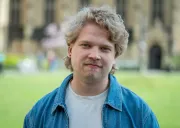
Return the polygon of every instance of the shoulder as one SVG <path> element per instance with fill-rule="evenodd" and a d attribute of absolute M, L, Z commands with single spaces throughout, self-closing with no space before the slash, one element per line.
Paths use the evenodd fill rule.
<path fill-rule="evenodd" d="M 112 96 L 113 96 L 114 99 L 116 99 L 116 102 L 118 102 L 117 100 L 121 100 L 120 101 L 120 102 L 124 108 L 125 109 L 129 109 L 133 111 L 135 110 L 133 109 L 147 109 L 145 108 L 149 109 L 149 107 L 145 101 L 139 96 L 135 93 L 118 82 L 115 76 L 110 75 L 110 78 L 111 82 L 109 92 L 110 92 L 109 95 Z M 118 97 L 119 98 L 115 98 L 114 97 Z"/>
<path fill-rule="evenodd" d="M 38 101 L 37 102 L 32 108 L 26 116 L 25 120 L 27 118 L 32 118 L 30 119 L 37 118 L 37 120 L 36 121 L 40 119 L 42 118 L 40 117 L 46 116 L 52 114 L 52 110 L 53 112 L 54 108 L 56 108 L 58 104 L 62 103 L 64 105 L 65 94 L 66 92 L 66 88 L 70 80 L 71 78 L 72 80 L 73 74 L 71 74 L 67 76 L 63 81 L 60 86 L 48 94 L 46 95 Z"/>
<path fill-rule="evenodd" d="M 155 115 L 149 105 L 139 96 L 135 93 L 129 89 L 123 86 L 121 86 L 122 89 L 123 109 L 135 119 L 135 118 L 139 118 L 140 123 L 141 121 L 141 126 L 146 127 L 144 126 L 148 126 L 148 128 L 151 124 L 152 128 L 154 128 L 159 127 L 156 116 Z"/>
<path fill-rule="evenodd" d="M 119 86 L 121 86 L 122 94 L 123 102 L 128 105 L 130 104 L 131 105 L 137 105 L 137 107 L 141 107 L 139 105 L 143 104 L 147 106 L 148 106 L 146 102 L 139 96 L 134 92 L 127 88 L 121 85 Z"/>
<path fill-rule="evenodd" d="M 44 96 L 36 102 L 32 109 L 32 110 L 41 111 L 41 114 L 44 109 L 46 109 L 44 110 L 50 109 L 53 105 L 55 98 L 59 88 L 56 88 L 56 89 L 49 93 Z"/>
<path fill-rule="evenodd" d="M 57 94 L 58 88 L 56 89 L 51 92 L 47 94 L 35 103 L 35 104 L 32 108 L 27 114 L 24 120 L 24 127 L 26 126 L 31 127 L 35 127 L 35 124 L 39 124 L 37 123 L 42 121 L 40 120 L 45 116 L 51 114 L 51 112 L 54 102 L 56 94 Z"/>

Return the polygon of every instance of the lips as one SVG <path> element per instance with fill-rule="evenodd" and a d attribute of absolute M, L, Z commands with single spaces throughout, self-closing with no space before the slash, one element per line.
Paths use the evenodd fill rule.
<path fill-rule="evenodd" d="M 102 66 L 97 64 L 89 63 L 84 64 L 87 66 L 90 66 L 95 67 L 102 68 Z"/>

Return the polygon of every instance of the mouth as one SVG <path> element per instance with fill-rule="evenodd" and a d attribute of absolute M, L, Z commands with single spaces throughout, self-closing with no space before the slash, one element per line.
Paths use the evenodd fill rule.
<path fill-rule="evenodd" d="M 102 66 L 101 65 L 93 64 L 85 64 L 85 66 L 89 66 L 93 68 L 102 68 Z"/>

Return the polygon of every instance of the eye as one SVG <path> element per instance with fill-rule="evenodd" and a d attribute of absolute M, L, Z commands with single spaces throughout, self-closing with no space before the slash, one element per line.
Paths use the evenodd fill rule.
<path fill-rule="evenodd" d="M 101 49 L 103 52 L 107 52 L 111 51 L 111 49 L 106 47 L 102 47 Z"/>
<path fill-rule="evenodd" d="M 80 45 L 84 48 L 90 48 L 90 45 L 86 43 Z"/>

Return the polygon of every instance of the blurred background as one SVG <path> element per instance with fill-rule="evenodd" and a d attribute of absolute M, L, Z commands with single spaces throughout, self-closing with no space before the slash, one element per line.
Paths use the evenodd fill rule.
<path fill-rule="evenodd" d="M 162 127 L 170 128 L 180 127 L 180 122 L 177 120 L 180 119 L 180 115 L 179 111 L 180 105 L 178 98 L 180 96 L 178 91 L 180 82 L 179 78 L 180 64 L 180 14 L 180 0 L 0 0 L 0 102 L 0 127 L 22 127 L 24 116 L 38 99 L 55 88 L 59 86 L 64 77 L 71 72 L 65 70 L 63 58 L 67 55 L 67 49 L 66 42 L 64 38 L 64 31 L 67 26 L 67 20 L 79 11 L 82 7 L 90 5 L 97 6 L 108 5 L 116 9 L 117 13 L 121 15 L 123 19 L 128 32 L 130 33 L 128 48 L 126 52 L 117 59 L 117 66 L 119 70 L 115 74 L 120 82 L 137 93 L 147 101 L 156 113 Z"/>
<path fill-rule="evenodd" d="M 52 70 L 63 65 L 61 61 L 66 55 L 66 49 L 67 51 L 66 43 L 64 39 L 64 30 L 66 27 L 66 21 L 84 6 L 92 5 L 99 6 L 106 4 L 115 8 L 117 12 L 121 15 L 128 31 L 130 33 L 128 49 L 125 54 L 118 59 L 117 64 L 118 68 L 125 69 L 146 70 L 146 69 L 171 71 L 172 70 L 180 70 L 180 38 L 179 34 L 180 30 L 180 16 L 178 15 L 180 11 L 180 4 L 179 0 L 105 0 L 72 0 L 74 1 L 66 0 L 0 0 L 0 46 L 1 60 L 4 65 L 4 68 L 8 69 L 9 68 L 13 69 L 18 68 L 23 65 L 22 62 L 31 63 L 35 62 L 38 69 L 47 69 Z"/>

